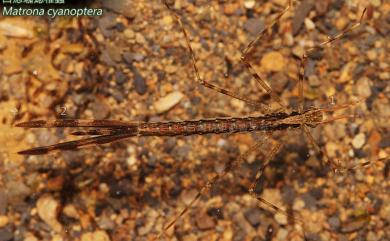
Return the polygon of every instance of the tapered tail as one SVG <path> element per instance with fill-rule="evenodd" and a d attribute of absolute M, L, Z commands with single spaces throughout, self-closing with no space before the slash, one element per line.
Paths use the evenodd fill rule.
<path fill-rule="evenodd" d="M 26 155 L 43 155 L 55 150 L 76 150 L 82 147 L 90 145 L 97 145 L 109 143 L 116 141 L 122 140 L 133 136 L 136 136 L 136 132 L 128 132 L 124 134 L 105 135 L 78 140 L 65 142 L 47 146 L 33 148 L 17 152 L 19 153 L 17 154 Z"/>

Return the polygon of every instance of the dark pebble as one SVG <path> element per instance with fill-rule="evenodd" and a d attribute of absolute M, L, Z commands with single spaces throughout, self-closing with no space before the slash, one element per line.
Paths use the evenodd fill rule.
<path fill-rule="evenodd" d="M 139 74 L 135 74 L 134 77 L 134 88 L 137 93 L 141 95 L 145 94 L 147 90 L 147 86 L 144 77 L 143 77 Z"/>
<path fill-rule="evenodd" d="M 258 34 L 263 28 L 264 30 L 264 23 L 261 19 L 257 18 L 250 18 L 249 20 L 245 22 L 244 27 L 244 29 L 254 36 Z"/>
<path fill-rule="evenodd" d="M 294 201 L 296 196 L 295 191 L 293 187 L 289 186 L 285 185 L 287 186 L 283 186 L 282 191 L 282 198 L 284 202 L 285 203 L 289 204 L 293 204 Z"/>
<path fill-rule="evenodd" d="M 164 142 L 164 151 L 167 153 L 171 153 L 174 148 L 175 148 L 176 144 L 176 138 L 168 138 L 167 141 Z"/>
<path fill-rule="evenodd" d="M 364 150 L 358 149 L 354 149 L 354 156 L 357 158 L 364 158 L 368 156 L 368 155 Z"/>
<path fill-rule="evenodd" d="M 8 207 L 8 202 L 7 198 L 6 193 L 4 190 L 0 189 L 0 215 L 4 215 L 6 211 L 7 205 Z"/>
<path fill-rule="evenodd" d="M 116 15 L 111 13 L 108 13 L 104 15 L 101 17 L 103 18 L 99 18 L 98 23 L 98 25 L 103 35 L 107 38 L 109 38 L 113 36 L 113 28 L 115 27 L 116 21 Z"/>
<path fill-rule="evenodd" d="M 169 191 L 169 193 L 170 197 L 175 198 L 179 196 L 181 194 L 182 190 L 182 189 L 181 185 L 176 184 L 176 185 L 173 186 Z"/>
<path fill-rule="evenodd" d="M 321 241 L 323 240 L 319 234 L 315 233 L 309 233 L 305 234 L 305 240 L 316 241 Z"/>
<path fill-rule="evenodd" d="M 324 15 L 326 14 L 328 10 L 328 6 L 329 2 L 327 1 L 315 1 L 315 7 L 316 11 L 318 14 L 319 15 Z"/>
<path fill-rule="evenodd" d="M 223 213 L 221 208 L 209 208 L 207 211 L 207 213 L 208 215 L 217 219 L 223 219 Z"/>
<path fill-rule="evenodd" d="M 345 4 L 345 0 L 337 0 L 333 2 L 332 7 L 333 8 L 337 9 L 335 10 L 340 10 L 344 5 Z"/>
<path fill-rule="evenodd" d="M 82 38 L 82 31 L 81 31 L 78 29 L 72 28 L 70 28 L 66 30 L 66 36 L 68 41 L 74 43 L 75 43 L 81 40 Z"/>
<path fill-rule="evenodd" d="M 324 51 L 322 50 L 315 50 L 309 54 L 309 59 L 312 60 L 320 60 L 322 59 L 324 55 Z"/>
<path fill-rule="evenodd" d="M 318 200 L 322 199 L 323 195 L 323 188 L 321 187 L 317 187 L 319 188 L 314 188 L 309 191 L 311 196 L 312 196 L 317 200 Z"/>
<path fill-rule="evenodd" d="M 150 192 L 146 192 L 148 193 L 145 193 L 141 200 L 142 203 L 146 203 L 150 205 L 152 207 L 156 207 L 160 205 L 160 200 L 157 199 L 153 196 L 152 196 Z"/>
<path fill-rule="evenodd" d="M 5 229 L 1 230 L 0 231 L 0 241 L 10 241 L 14 239 L 14 237 L 13 233 L 7 230 L 3 230 Z"/>
<path fill-rule="evenodd" d="M 126 27 L 125 27 L 123 23 L 117 23 L 115 26 L 115 29 L 116 27 L 117 31 L 122 32 L 124 31 Z"/>
<path fill-rule="evenodd" d="M 109 10 L 119 13 L 127 17 L 132 19 L 136 17 L 137 14 L 136 9 L 134 5 L 135 4 L 133 1 L 121 0 L 118 0 L 114 1 L 102 1 L 103 6 Z"/>
<path fill-rule="evenodd" d="M 238 229 L 233 238 L 233 241 L 240 241 L 245 240 L 245 239 L 247 235 L 244 230 Z"/>
<path fill-rule="evenodd" d="M 116 65 L 116 64 L 110 56 L 108 52 L 106 52 L 108 51 L 103 49 L 101 54 L 100 56 L 100 60 L 104 63 L 109 66 L 115 67 Z"/>
<path fill-rule="evenodd" d="M 122 102 L 125 98 L 125 97 L 124 93 L 117 89 L 114 89 L 110 90 L 110 96 L 111 96 L 118 102 Z"/>
<path fill-rule="evenodd" d="M 371 201 L 372 205 L 372 211 L 369 213 L 375 214 L 379 213 L 379 212 L 381 209 L 383 204 L 383 200 L 375 195 L 374 193 L 368 193 L 367 196 Z"/>
<path fill-rule="evenodd" d="M 301 2 L 301 3 L 297 8 L 295 11 L 295 13 L 292 22 L 292 32 L 294 36 L 298 33 L 304 21 L 304 20 L 311 10 L 312 9 L 314 5 L 312 0 L 305 0 Z"/>
<path fill-rule="evenodd" d="M 288 79 L 285 74 L 281 73 L 282 72 L 278 72 L 274 74 L 270 77 L 270 84 L 272 89 L 277 92 L 280 93 L 283 91 L 288 82 Z"/>
<path fill-rule="evenodd" d="M 328 218 L 327 222 L 328 222 L 332 230 L 334 231 L 338 230 L 341 224 L 340 220 L 337 216 L 333 216 L 329 218 Z"/>
<path fill-rule="evenodd" d="M 125 62 L 126 63 L 130 65 L 135 61 L 140 62 L 144 60 L 145 58 L 146 57 L 142 54 L 138 53 L 133 53 L 128 51 L 124 53 L 123 52 L 122 57 Z"/>
<path fill-rule="evenodd" d="M 128 80 L 128 76 L 123 73 L 123 72 L 118 70 L 118 71 L 115 72 L 115 79 L 117 84 L 121 85 L 127 82 Z"/>
<path fill-rule="evenodd" d="M 124 179 L 119 181 L 112 180 L 110 184 L 109 183 L 110 196 L 114 198 L 121 198 L 133 194 L 133 188 L 131 183 L 128 179 Z"/>
<path fill-rule="evenodd" d="M 315 62 L 310 59 L 308 59 L 307 64 L 305 66 L 305 76 L 308 77 L 314 75 L 315 75 L 315 64 L 316 66 Z"/>
<path fill-rule="evenodd" d="M 385 134 L 382 138 L 379 143 L 379 148 L 386 148 L 390 146 L 390 134 Z"/>
<path fill-rule="evenodd" d="M 134 87 L 136 92 L 141 95 L 145 94 L 147 91 L 147 87 L 146 82 L 143 76 L 137 71 L 134 71 L 133 69 L 134 77 Z"/>
<path fill-rule="evenodd" d="M 251 208 L 245 212 L 244 215 L 245 217 L 252 226 L 256 228 L 257 227 L 260 225 L 262 216 L 262 213 L 259 208 Z"/>
<path fill-rule="evenodd" d="M 109 106 L 99 101 L 95 101 L 91 103 L 90 103 L 89 107 L 91 110 L 95 119 L 102 119 L 106 118 L 109 114 L 110 113 Z"/>
<path fill-rule="evenodd" d="M 134 60 L 133 53 L 128 51 L 126 53 L 125 51 L 122 55 L 122 58 L 125 62 L 126 63 L 130 65 L 132 64 Z"/>
<path fill-rule="evenodd" d="M 216 224 L 213 218 L 208 215 L 205 213 L 198 213 L 198 214 L 195 221 L 198 228 L 202 230 L 207 230 L 212 229 L 214 228 Z"/>
<path fill-rule="evenodd" d="M 304 193 L 301 197 L 303 200 L 305 204 L 305 207 L 309 208 L 313 208 L 315 207 L 317 202 L 315 198 L 309 193 Z"/>
<path fill-rule="evenodd" d="M 189 153 L 192 149 L 193 148 L 189 145 L 186 145 L 185 143 L 185 145 L 178 147 L 175 148 L 174 151 L 173 150 L 175 156 L 176 156 L 178 160 L 183 161 L 181 160 L 186 160 L 187 156 L 188 158 Z"/>

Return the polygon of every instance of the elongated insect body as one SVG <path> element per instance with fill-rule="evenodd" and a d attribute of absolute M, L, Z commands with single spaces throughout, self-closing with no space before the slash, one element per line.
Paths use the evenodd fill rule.
<path fill-rule="evenodd" d="M 34 148 L 18 152 L 19 154 L 34 155 L 38 155 L 45 154 L 54 150 L 76 150 L 83 146 L 98 144 L 104 144 L 136 136 L 179 136 L 243 132 L 266 131 L 270 132 L 292 128 L 298 128 L 303 124 L 314 127 L 323 121 L 323 109 L 311 109 L 301 114 L 297 112 L 293 112 L 289 114 L 282 112 L 275 113 L 267 115 L 254 117 L 228 118 L 202 119 L 202 120 L 158 122 L 129 122 L 110 120 L 67 120 L 63 119 L 47 121 L 41 120 L 25 122 L 17 124 L 18 127 L 37 128 L 62 128 L 66 127 L 73 128 L 83 127 L 88 128 L 98 128 L 84 131 L 76 131 L 71 134 L 81 136 L 93 136 L 88 138 L 60 143 L 52 145 Z"/>

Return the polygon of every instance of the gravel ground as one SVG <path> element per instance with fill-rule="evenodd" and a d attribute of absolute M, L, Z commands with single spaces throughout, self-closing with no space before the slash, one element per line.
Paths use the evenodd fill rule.
<path fill-rule="evenodd" d="M 14 153 L 27 148 L 55 143 L 73 138 L 67 129 L 25 129 L 13 127 L 15 123 L 35 119 L 71 118 L 152 121 L 200 119 L 204 118 L 254 116 L 264 114 L 255 108 L 243 102 L 215 92 L 197 84 L 184 37 L 173 15 L 158 1 L 118 1 L 104 1 L 105 16 L 92 18 L 57 18 L 50 21 L 43 17 L 0 17 L 0 214 L 0 241 L 17 240 L 152 240 L 193 198 L 212 176 L 268 135 L 253 133 L 174 137 L 141 137 L 98 147 L 90 147 L 77 151 L 56 152 L 41 156 L 22 156 Z M 304 87 L 305 107 L 322 107 L 364 100 L 348 110 L 337 111 L 336 115 L 353 114 L 354 118 L 344 119 L 321 125 L 311 131 L 316 142 L 327 154 L 331 160 L 346 168 L 358 167 L 345 173 L 333 173 L 324 156 L 317 153 L 300 130 L 274 132 L 258 153 L 247 156 L 244 163 L 226 176 L 195 204 L 166 234 L 162 240 L 302 240 L 372 240 L 390 240 L 390 195 L 389 176 L 390 136 L 389 128 L 390 106 L 390 38 L 390 2 L 386 0 L 328 0 L 320 1 L 302 0 L 295 4 L 254 49 L 250 60 L 256 70 L 272 87 L 291 112 L 299 106 L 298 88 L 299 58 L 305 50 L 359 21 L 364 8 L 369 8 L 363 25 L 329 47 L 313 54 L 307 63 Z M 201 76 L 212 83 L 268 105 L 275 111 L 279 106 L 257 84 L 240 60 L 241 52 L 274 17 L 288 5 L 286 0 L 257 1 L 251 0 L 230 1 L 176 0 L 173 7 L 182 18 L 197 59 Z M 288 213 L 276 212 L 250 196 L 248 190 L 259 168 L 276 141 L 284 145 L 266 168 L 255 189 L 266 200 Z M 92 2 L 90 7 L 103 7 L 100 2 Z"/>

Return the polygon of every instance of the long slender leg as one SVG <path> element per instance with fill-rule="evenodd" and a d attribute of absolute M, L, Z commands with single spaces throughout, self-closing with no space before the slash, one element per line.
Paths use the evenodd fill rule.
<path fill-rule="evenodd" d="M 260 147 L 264 145 L 264 144 L 268 139 L 269 138 L 264 138 L 264 139 L 252 146 L 251 148 L 241 155 L 235 160 L 227 164 L 221 173 L 217 173 L 201 188 L 193 199 L 176 217 L 163 228 L 163 230 L 154 240 L 160 239 L 165 233 L 168 229 L 172 227 L 177 221 L 179 219 L 192 207 L 199 198 L 210 190 L 213 186 L 217 182 L 235 168 L 239 166 L 242 162 L 244 162 L 248 155 L 254 152 L 257 152 Z M 276 153 L 272 153 L 272 157 L 274 154 Z"/>
<path fill-rule="evenodd" d="M 180 16 L 173 10 L 167 2 L 166 0 L 162 0 L 164 4 L 167 8 L 173 15 L 179 24 L 184 36 L 186 41 L 187 47 L 190 53 L 192 63 L 197 81 L 197 82 L 205 87 L 213 90 L 225 95 L 238 99 L 258 108 L 262 111 L 265 112 L 269 112 L 270 110 L 268 106 L 262 103 L 257 101 L 251 100 L 237 93 L 230 90 L 224 89 L 220 87 L 210 83 L 207 81 L 201 78 L 198 67 L 197 66 L 197 60 L 194 52 L 190 42 L 188 34 L 184 27 L 183 23 Z"/>
<path fill-rule="evenodd" d="M 276 154 L 280 149 L 281 149 L 282 145 L 281 143 L 277 143 L 268 154 L 265 158 L 264 163 L 258 170 L 255 176 L 255 180 L 252 183 L 249 189 L 249 193 L 256 199 L 260 202 L 264 204 L 272 209 L 276 212 L 282 213 L 282 214 L 294 219 L 294 220 L 299 221 L 301 224 L 302 222 L 301 220 L 297 218 L 292 216 L 285 211 L 273 204 L 264 199 L 258 194 L 255 191 L 256 184 L 260 179 L 265 169 Z"/>
<path fill-rule="evenodd" d="M 343 38 L 348 33 L 354 30 L 360 26 L 363 22 L 364 17 L 367 10 L 367 8 L 366 7 L 363 11 L 361 16 L 358 22 L 354 24 L 350 27 L 342 31 L 338 34 L 334 36 L 328 36 L 328 40 L 318 44 L 306 50 L 306 53 L 301 57 L 304 59 L 308 58 L 311 53 L 316 50 L 320 50 L 324 48 L 326 45 L 331 43 L 335 41 Z"/>
<path fill-rule="evenodd" d="M 300 61 L 299 76 L 298 84 L 299 92 L 299 102 L 300 102 L 298 106 L 298 111 L 299 113 L 303 113 L 304 109 L 304 95 L 303 83 L 306 77 L 305 72 L 305 59 L 303 58 L 302 57 Z"/>
<path fill-rule="evenodd" d="M 281 100 L 272 90 L 268 83 L 262 79 L 258 73 L 255 70 L 250 63 L 249 60 L 250 55 L 255 46 L 265 34 L 268 30 L 272 28 L 280 19 L 292 6 L 292 0 L 289 0 L 289 3 L 287 7 L 280 13 L 278 15 L 274 20 L 261 31 L 259 33 L 257 37 L 252 41 L 248 44 L 248 45 L 244 50 L 241 56 L 242 61 L 248 69 L 259 85 L 279 104 L 282 108 L 286 110 L 286 108 L 283 104 Z"/>
<path fill-rule="evenodd" d="M 305 68 L 306 61 L 315 50 L 320 50 L 337 40 L 341 39 L 346 36 L 346 34 L 354 30 L 359 27 L 362 23 L 367 10 L 366 7 L 363 11 L 359 21 L 348 28 L 343 30 L 343 31 L 338 34 L 334 36 L 328 36 L 328 40 L 318 44 L 306 50 L 306 53 L 300 58 L 300 62 L 299 83 L 299 91 L 300 99 L 299 112 L 302 113 L 304 107 L 303 86 L 303 82 L 306 76 L 305 75 L 305 71 L 304 66 Z"/>
<path fill-rule="evenodd" d="M 308 49 L 305 54 L 301 57 L 300 62 L 299 85 L 300 102 L 299 108 L 299 112 L 302 113 L 304 108 L 303 85 L 303 81 L 305 77 L 305 65 L 306 61 L 310 54 L 319 49 L 323 49 L 327 44 L 330 44 L 335 41 L 344 37 L 348 33 L 359 27 L 362 23 L 367 9 L 365 8 L 363 11 L 359 21 L 350 27 L 344 30 L 340 33 L 334 36 L 329 36 L 327 41 L 321 43 Z M 306 124 L 302 123 L 301 126 L 310 143 L 312 144 L 316 151 L 316 152 L 321 154 L 325 158 L 325 162 L 330 164 L 333 171 L 338 172 L 345 169 L 339 167 L 339 165 L 332 161 L 329 157 L 326 152 L 322 151 L 320 147 L 317 145 Z M 363 167 L 367 164 L 363 163 Z"/>

